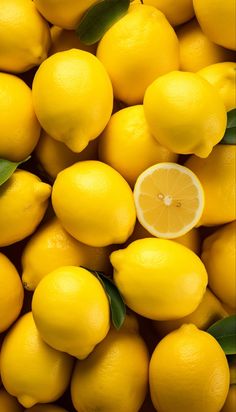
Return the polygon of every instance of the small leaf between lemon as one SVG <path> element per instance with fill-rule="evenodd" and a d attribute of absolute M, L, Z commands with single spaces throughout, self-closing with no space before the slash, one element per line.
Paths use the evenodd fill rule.
<path fill-rule="evenodd" d="M 25 160 L 18 162 L 14 162 L 4 159 L 0 159 L 0 186 L 6 182 L 11 176 L 15 171 L 19 165 L 29 160 L 30 156 L 25 159 Z"/>
<path fill-rule="evenodd" d="M 224 137 L 223 138 L 220 143 L 220 144 L 235 145 L 236 143 L 236 109 L 233 109 L 227 113 L 227 125 Z"/>
<path fill-rule="evenodd" d="M 216 322 L 208 328 L 207 332 L 214 336 L 215 338 L 221 346 L 225 353 L 225 354 L 229 355 L 236 354 L 236 315 L 232 315 L 232 316 L 227 317 Z"/>

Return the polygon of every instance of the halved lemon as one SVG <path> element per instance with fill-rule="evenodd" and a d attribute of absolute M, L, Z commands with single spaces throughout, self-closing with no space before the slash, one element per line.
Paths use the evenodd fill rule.
<path fill-rule="evenodd" d="M 160 238 L 167 238 L 169 239 L 176 238 L 185 234 L 197 225 L 201 217 L 204 206 L 204 194 L 202 186 L 198 178 L 192 171 L 185 167 L 175 163 L 159 163 L 145 170 L 137 179 L 134 189 L 134 197 L 138 219 L 142 226 L 153 235 Z"/>

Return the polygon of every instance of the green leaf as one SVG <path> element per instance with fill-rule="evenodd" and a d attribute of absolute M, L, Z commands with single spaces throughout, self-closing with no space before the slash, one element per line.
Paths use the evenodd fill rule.
<path fill-rule="evenodd" d="M 208 332 L 209 333 L 218 341 L 227 356 L 228 355 L 236 354 L 236 315 L 232 315 L 232 316 L 227 317 L 218 321 L 209 327 Z"/>
<path fill-rule="evenodd" d="M 100 40 L 101 38 L 108 29 L 126 13 L 129 7 L 130 0 L 104 0 L 95 4 L 89 8 L 81 20 L 76 30 L 76 33 L 80 39 L 84 44 L 89 45 L 93 44 Z"/>
<path fill-rule="evenodd" d="M 234 145 L 236 144 L 236 109 L 233 109 L 227 113 L 227 125 L 224 137 L 223 138 L 219 144 Z"/>
<path fill-rule="evenodd" d="M 20 164 L 21 164 L 29 160 L 30 156 L 25 159 L 25 160 L 18 162 L 14 162 L 4 159 L 0 159 L 0 186 L 6 182 L 11 176 Z"/>
<path fill-rule="evenodd" d="M 83 268 L 89 271 L 98 278 L 98 279 L 101 283 L 108 297 L 110 306 L 112 321 L 116 329 L 120 329 L 122 326 L 124 322 L 126 313 L 126 308 L 124 302 L 120 293 L 118 289 L 111 279 L 110 279 L 102 272 L 89 269 L 85 267 Z"/>

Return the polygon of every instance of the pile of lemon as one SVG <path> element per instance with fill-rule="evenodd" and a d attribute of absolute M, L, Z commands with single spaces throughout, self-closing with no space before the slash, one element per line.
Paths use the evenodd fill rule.
<path fill-rule="evenodd" d="M 227 113 L 236 108 L 236 63 L 235 0 L 132 0 L 126 13 L 108 28 L 96 44 L 84 44 L 75 31 L 87 11 L 99 0 L 0 0 L 0 412 L 215 412 L 233 412 L 236 407 L 236 359 L 229 364 L 221 345 L 206 330 L 216 321 L 236 313 L 236 275 L 235 271 L 236 223 L 236 145 L 223 142 L 227 124 Z M 127 306 L 127 315 L 120 329 L 112 325 L 111 302 L 103 284 L 93 271 L 109 275 Z M 14 169 L 4 179 L 6 164 Z M 115 4 L 118 0 L 104 0 Z"/>

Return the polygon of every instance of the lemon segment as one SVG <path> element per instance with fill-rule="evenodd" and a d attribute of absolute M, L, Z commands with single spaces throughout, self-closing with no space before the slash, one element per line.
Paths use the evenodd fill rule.
<path fill-rule="evenodd" d="M 162 238 L 175 238 L 184 235 L 194 227 L 200 219 L 204 208 L 204 193 L 200 182 L 196 176 L 187 168 L 175 163 L 164 162 L 155 165 L 149 168 L 142 173 L 137 180 L 134 190 L 134 197 L 137 214 L 138 219 L 143 227 L 149 231 L 152 235 Z"/>

